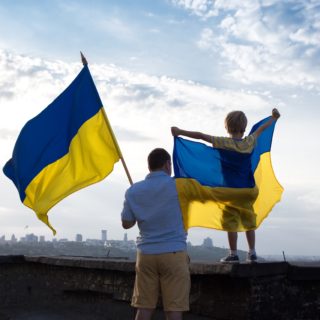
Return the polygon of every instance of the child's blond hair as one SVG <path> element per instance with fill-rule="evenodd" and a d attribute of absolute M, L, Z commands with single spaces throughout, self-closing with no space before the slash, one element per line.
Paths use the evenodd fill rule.
<path fill-rule="evenodd" d="M 228 113 L 225 119 L 225 125 L 228 132 L 228 133 L 233 134 L 241 133 L 242 134 L 244 133 L 247 125 L 247 119 L 245 114 L 241 111 L 233 111 L 229 113 Z"/>

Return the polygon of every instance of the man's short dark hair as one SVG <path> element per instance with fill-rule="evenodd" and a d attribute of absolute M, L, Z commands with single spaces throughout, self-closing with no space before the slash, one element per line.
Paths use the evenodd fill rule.
<path fill-rule="evenodd" d="M 148 158 L 148 164 L 150 171 L 153 171 L 162 168 L 166 162 L 171 160 L 171 156 L 170 155 L 165 149 L 161 148 L 157 148 L 153 150 L 152 150 L 149 155 Z"/>

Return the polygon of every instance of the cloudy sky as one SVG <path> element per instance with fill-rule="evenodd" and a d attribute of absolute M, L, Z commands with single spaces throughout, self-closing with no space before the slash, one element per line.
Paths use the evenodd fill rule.
<path fill-rule="evenodd" d="M 248 130 L 257 121 L 269 115 L 273 107 L 277 106 L 282 115 L 277 125 L 273 140 L 272 157 L 275 174 L 285 190 L 282 201 L 277 205 L 257 231 L 257 250 L 260 254 L 319 255 L 320 229 L 320 173 L 318 169 L 320 146 L 318 137 L 320 113 L 319 103 L 320 93 L 320 0 L 314 0 L 155 0 L 61 1 L 37 0 L 19 1 L 0 0 L 0 123 L 1 167 L 10 158 L 16 138 L 25 122 L 36 115 L 64 90 L 82 68 L 79 56 L 80 49 L 86 54 L 92 74 L 130 172 L 134 181 L 142 180 L 147 172 L 146 157 L 150 150 L 160 146 L 171 151 L 174 144 L 169 129 L 173 125 L 214 135 L 225 135 L 224 118 L 229 111 L 240 109 L 246 113 L 249 120 Z M 105 180 L 68 197 L 50 211 L 49 218 L 58 232 L 57 237 L 74 239 L 77 232 L 85 238 L 100 238 L 100 229 L 107 229 L 109 238 L 122 239 L 124 233 L 120 224 L 120 214 L 124 193 L 129 183 L 119 162 L 112 174 Z M 27 233 L 34 233 L 52 239 L 52 232 L 37 219 L 32 211 L 21 204 L 14 184 L 1 173 L 0 178 L 0 235 L 21 237 Z M 215 246 L 228 247 L 226 232 L 195 228 L 189 231 L 189 240 L 194 244 L 201 244 L 205 237 L 212 237 Z M 247 249 L 244 234 L 239 234 L 239 249 Z M 129 239 L 135 239 L 138 233 L 136 227 L 128 232 Z"/>

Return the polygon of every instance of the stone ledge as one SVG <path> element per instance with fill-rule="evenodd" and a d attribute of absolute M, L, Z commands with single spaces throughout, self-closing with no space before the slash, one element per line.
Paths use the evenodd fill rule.
<path fill-rule="evenodd" d="M 9 263 L 21 263 L 25 262 L 25 256 L 23 255 L 0 255 L 0 264 Z"/>
<path fill-rule="evenodd" d="M 30 262 L 44 264 L 59 266 L 74 267 L 81 268 L 110 270 L 126 272 L 135 272 L 135 261 L 125 261 L 113 259 L 105 258 L 106 259 L 101 258 L 83 257 L 69 257 L 65 256 L 61 257 L 28 256 L 25 256 L 25 261 Z"/>
<path fill-rule="evenodd" d="M 251 264 L 246 263 L 234 264 L 208 263 L 203 263 L 191 262 L 190 269 L 192 275 L 222 275 L 234 278 L 251 278 L 269 276 L 285 275 L 292 280 L 320 280 L 320 265 L 308 266 L 292 264 L 288 262 L 266 262 Z M 19 255 L 17 256 L 0 256 L 0 264 L 5 264 L 12 263 L 16 264 L 23 263 L 36 263 L 57 266 L 61 266 L 78 268 L 111 270 L 131 273 L 135 271 L 135 262 L 108 258 L 83 257 L 61 256 L 25 256 Z"/>
<path fill-rule="evenodd" d="M 320 306 L 320 264 L 315 263 L 311 266 L 306 263 L 295 264 L 286 262 L 265 262 L 254 264 L 241 263 L 237 265 L 232 265 L 217 263 L 210 263 L 193 262 L 190 264 L 191 274 L 190 311 L 188 315 L 192 319 L 199 319 L 204 316 L 213 319 L 260 320 L 279 319 L 307 320 L 315 319 L 314 315 L 319 314 Z M 90 319 L 100 320 L 99 315 L 107 315 L 106 319 L 131 319 L 132 311 L 129 306 L 135 278 L 134 268 L 135 262 L 117 259 L 86 257 L 55 256 L 0 256 L 0 314 L 6 307 L 8 312 L 19 308 L 24 311 L 29 307 L 33 310 L 53 305 L 54 311 L 69 310 L 69 306 L 90 306 Z M 116 314 L 112 314 L 118 302 L 122 303 Z M 77 308 L 71 313 L 78 319 L 79 312 Z M 60 319 L 74 319 L 64 313 Z"/>
<path fill-rule="evenodd" d="M 247 278 L 256 277 L 277 275 L 282 274 L 286 274 L 288 270 L 289 264 L 285 262 L 272 262 L 268 263 L 264 262 L 262 263 L 257 263 L 251 264 L 247 263 L 231 264 L 227 264 L 215 263 L 211 264 L 199 263 L 191 263 L 191 273 L 194 274 L 204 275 L 207 274 L 226 275 L 232 277 Z"/>

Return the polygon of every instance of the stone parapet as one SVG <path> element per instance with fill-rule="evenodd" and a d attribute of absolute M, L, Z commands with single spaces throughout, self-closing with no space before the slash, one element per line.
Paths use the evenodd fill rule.
<path fill-rule="evenodd" d="M 132 310 L 129 305 L 132 292 L 135 274 L 135 263 L 131 261 L 104 258 L 61 256 L 57 257 L 13 256 L 0 256 L 0 310 L 7 310 L 8 314 L 14 310 L 26 310 L 30 308 L 54 308 L 62 310 L 68 306 L 68 310 L 79 310 L 78 318 L 84 315 L 83 307 L 89 308 L 90 319 L 132 319 Z M 190 312 L 185 315 L 185 319 L 319 319 L 320 311 L 320 265 L 311 266 L 292 264 L 285 262 L 266 263 L 229 265 L 217 263 L 191 263 L 190 267 L 192 284 L 190 298 Z M 161 319 L 161 312 L 157 311 L 154 319 Z"/>

